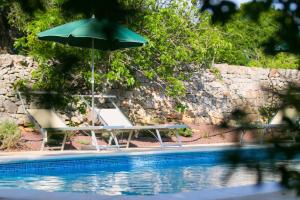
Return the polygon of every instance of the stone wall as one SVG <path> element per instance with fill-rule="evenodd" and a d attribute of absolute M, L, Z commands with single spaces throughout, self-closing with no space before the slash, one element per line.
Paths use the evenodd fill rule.
<path fill-rule="evenodd" d="M 0 122 L 6 119 L 15 120 L 19 124 L 23 124 L 27 121 L 22 108 L 21 103 L 14 90 L 14 85 L 16 81 L 21 79 L 26 78 L 30 79 L 31 75 L 31 71 L 35 68 L 36 64 L 34 62 L 31 58 L 18 55 L 0 54 Z"/>
<path fill-rule="evenodd" d="M 214 66 L 213 70 L 209 69 L 203 70 L 193 74 L 189 81 L 185 82 L 187 89 L 187 96 L 180 102 L 188 107 L 184 114 L 177 113 L 174 109 L 177 103 L 172 99 L 164 95 L 163 90 L 148 80 L 140 78 L 142 83 L 140 87 L 131 90 L 117 89 L 112 89 L 110 93 L 118 95 L 118 103 L 125 112 L 136 122 L 148 123 L 152 123 L 164 121 L 183 120 L 193 123 L 199 123 L 203 122 L 208 123 L 218 124 L 233 111 L 239 108 L 246 112 L 254 120 L 258 119 L 258 109 L 263 106 L 268 106 L 274 103 L 274 95 L 269 89 L 283 90 L 291 83 L 296 84 L 300 84 L 300 72 L 297 70 L 293 70 L 254 68 L 239 66 L 231 66 L 224 64 L 219 64 Z M 36 66 L 35 62 L 30 58 L 18 55 L 0 54 L 0 121 L 7 118 L 15 120 L 19 124 L 23 124 L 27 121 L 23 112 L 20 101 L 14 92 L 13 85 L 18 79 L 23 78 L 30 79 L 32 70 L 34 70 Z"/>
<path fill-rule="evenodd" d="M 121 94 L 121 104 L 123 108 L 130 107 L 132 117 L 137 121 L 143 121 L 147 122 L 163 120 L 168 121 L 181 119 L 193 123 L 206 123 L 219 124 L 225 119 L 231 116 L 232 112 L 239 109 L 248 114 L 248 119 L 252 121 L 261 121 L 262 119 L 259 113 L 259 108 L 264 107 L 275 106 L 279 103 L 279 99 L 274 92 L 284 91 L 291 84 L 300 85 L 300 72 L 296 70 L 256 68 L 240 66 L 233 66 L 225 64 L 214 64 L 213 69 L 205 69 L 193 74 L 189 81 L 185 82 L 187 90 L 187 95 L 180 103 L 187 106 L 186 112 L 181 116 L 173 110 L 177 103 L 173 100 L 165 96 L 161 90 L 155 89 L 156 87 L 147 81 L 143 82 L 141 88 L 137 88 L 132 91 L 128 91 L 124 92 L 117 90 L 116 94 Z"/>
<path fill-rule="evenodd" d="M 300 72 L 297 70 L 271 69 L 263 68 L 256 68 L 240 66 L 230 66 L 226 64 L 216 64 L 215 67 L 219 73 L 217 75 L 210 70 L 206 70 L 193 76 L 187 84 L 188 92 L 187 103 L 193 119 L 191 120 L 207 121 L 214 124 L 219 123 L 226 117 L 230 116 L 233 111 L 239 109 L 246 112 L 251 121 L 260 121 L 261 119 L 259 115 L 258 109 L 264 106 L 274 106 L 278 103 L 278 99 L 274 92 L 278 92 L 285 91 L 290 84 L 299 85 L 300 83 Z"/>

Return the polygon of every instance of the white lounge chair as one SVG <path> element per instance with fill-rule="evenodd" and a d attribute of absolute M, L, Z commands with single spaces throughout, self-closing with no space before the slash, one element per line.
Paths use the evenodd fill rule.
<path fill-rule="evenodd" d="M 128 141 L 127 146 L 128 147 L 133 132 L 140 130 L 155 130 L 157 134 L 158 139 L 160 142 L 162 147 L 167 145 L 163 145 L 159 132 L 159 130 L 166 130 L 173 129 L 186 128 L 186 125 L 167 125 L 145 126 L 133 126 L 130 122 L 120 110 L 102 110 L 101 114 L 102 118 L 106 120 L 109 123 L 104 123 L 103 126 L 72 127 L 67 126 L 59 117 L 54 110 L 48 109 L 26 109 L 24 101 L 22 97 L 21 92 L 17 92 L 21 101 L 24 111 L 37 128 L 41 132 L 42 136 L 42 141 L 41 150 L 44 150 L 45 145 L 48 139 L 48 133 L 58 132 L 64 134 L 64 138 L 61 147 L 57 147 L 63 150 L 65 145 L 66 140 L 68 132 L 81 131 L 91 131 L 92 143 L 98 151 L 102 148 L 106 148 L 115 147 L 119 149 L 118 141 L 115 133 L 120 132 L 130 132 L 130 137 Z M 116 145 L 102 146 L 98 145 L 96 136 L 95 132 L 103 132 L 106 131 L 110 133 L 110 144 L 113 139 Z M 108 116 L 108 111 L 117 115 L 116 121 L 110 117 L 111 115 Z M 48 94 L 45 92 L 36 91 L 34 92 L 29 92 L 32 94 Z M 181 146 L 181 142 L 178 138 L 179 146 Z M 112 96 L 107 96 L 110 98 Z M 177 138 L 178 134 L 177 132 Z"/>
<path fill-rule="evenodd" d="M 159 141 L 161 148 L 169 146 L 182 146 L 182 143 L 179 137 L 178 130 L 179 129 L 183 128 L 187 128 L 187 126 L 182 124 L 166 124 L 162 125 L 140 126 L 134 126 L 114 102 L 112 99 L 117 97 L 111 95 L 101 96 L 97 95 L 94 97 L 103 97 L 107 99 L 112 103 L 113 107 L 114 108 L 95 108 L 94 113 L 95 111 L 95 116 L 101 123 L 102 124 L 106 126 L 120 126 L 124 128 L 116 130 L 113 131 L 122 132 L 129 132 L 129 136 L 127 141 L 126 148 L 128 148 L 129 147 L 132 136 L 135 131 L 145 130 L 149 132 Z M 176 132 L 177 144 L 164 144 L 161 137 L 160 132 L 160 131 L 165 130 L 172 130 L 170 129 L 176 130 Z M 91 108 L 88 103 L 84 98 L 82 98 L 89 108 Z M 112 138 L 112 136 L 108 142 L 111 144 Z M 155 130 L 155 133 L 151 132 Z M 116 137 L 115 134 L 113 136 Z"/>
<path fill-rule="evenodd" d="M 33 122 L 35 126 L 40 132 L 42 135 L 42 142 L 41 149 L 39 150 L 44 150 L 45 145 L 47 142 L 49 133 L 59 133 L 64 134 L 64 139 L 63 137 L 62 145 L 59 147 L 51 147 L 55 149 L 59 148 L 60 150 L 64 150 L 64 148 L 66 141 L 68 133 L 76 131 L 91 131 L 92 137 L 92 142 L 98 151 L 100 146 L 99 146 L 95 137 L 95 131 L 99 131 L 112 130 L 115 128 L 119 128 L 121 127 L 107 126 L 99 126 L 77 127 L 70 127 L 65 124 L 59 117 L 55 111 L 51 109 L 26 109 L 23 98 L 22 97 L 21 92 L 18 92 L 19 97 L 21 101 L 24 112 L 26 113 L 31 122 Z M 115 145 L 119 150 L 118 142 L 112 131 L 111 135 L 111 139 L 112 137 L 115 141 L 116 145 Z M 31 93 L 40 94 L 45 94 L 42 92 L 33 92 Z"/>
<path fill-rule="evenodd" d="M 42 135 L 42 141 L 41 150 L 44 150 L 45 145 L 48 141 L 48 130 L 51 129 L 55 129 L 66 128 L 67 126 L 58 116 L 54 111 L 47 109 L 27 109 L 27 113 L 32 122 L 36 125 L 34 126 L 39 129 Z M 64 148 L 67 136 L 67 132 L 63 132 L 64 136 L 62 144 L 60 148 L 62 151 Z"/>
<path fill-rule="evenodd" d="M 286 120 L 289 120 L 292 124 L 296 125 L 298 124 L 299 126 L 299 113 L 296 109 L 295 107 L 285 107 L 277 112 L 275 116 L 272 118 L 268 124 L 250 124 L 242 128 L 240 136 L 240 143 L 243 144 L 243 137 L 247 129 L 262 129 L 262 133 L 260 139 L 260 141 L 261 145 L 264 141 L 264 135 L 274 129 L 281 129 L 285 128 L 288 129 L 289 125 Z M 292 142 L 296 142 L 296 135 L 293 133 L 289 133 L 292 138 Z"/>

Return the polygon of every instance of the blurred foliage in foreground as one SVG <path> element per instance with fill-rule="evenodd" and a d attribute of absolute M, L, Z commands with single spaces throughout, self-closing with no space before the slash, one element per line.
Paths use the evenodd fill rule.
<path fill-rule="evenodd" d="M 273 94 L 280 98 L 280 103 L 275 107 L 268 109 L 263 109 L 262 111 L 268 119 L 272 118 L 279 112 L 281 112 L 287 109 L 291 109 L 294 112 L 289 114 L 283 112 L 282 122 L 276 126 L 271 127 L 266 129 L 258 128 L 257 129 L 253 128 L 255 124 L 247 119 L 247 114 L 242 110 L 237 110 L 232 113 L 231 119 L 238 120 L 244 122 L 240 128 L 242 130 L 246 130 L 253 134 L 258 131 L 263 131 L 264 135 L 262 135 L 267 143 L 266 152 L 263 151 L 260 153 L 265 154 L 265 159 L 256 159 L 255 156 L 249 158 L 250 162 L 245 162 L 245 158 L 243 156 L 243 150 L 238 148 L 238 149 L 225 156 L 235 169 L 236 168 L 242 166 L 256 173 L 257 183 L 261 184 L 266 181 L 266 174 L 270 173 L 279 177 L 280 182 L 283 187 L 297 191 L 298 195 L 300 195 L 300 174 L 299 167 L 300 149 L 299 138 L 300 140 L 300 105 L 299 103 L 300 99 L 299 86 L 290 86 L 287 90 L 278 92 L 274 90 Z M 235 173 L 232 169 L 227 175 L 226 180 L 230 179 L 231 175 Z M 267 171 L 265 168 L 266 164 L 269 164 L 272 171 Z M 239 135 L 237 135 L 237 140 L 239 139 Z"/>
<path fill-rule="evenodd" d="M 2 17 L 6 17 L 10 25 L 19 30 L 24 35 L 15 40 L 15 51 L 33 56 L 39 62 L 39 69 L 33 72 L 33 76 L 37 81 L 33 88 L 71 92 L 89 90 L 90 71 L 89 66 L 90 50 L 71 47 L 50 42 L 39 41 L 36 33 L 73 20 L 90 17 L 94 12 L 98 18 L 111 18 L 120 22 L 147 38 L 149 42 L 145 47 L 121 50 L 113 52 L 97 52 L 96 57 L 97 62 L 96 91 L 102 91 L 115 85 L 120 85 L 124 87 L 133 87 L 139 85 L 137 74 L 151 80 L 158 85 L 170 96 L 177 97 L 185 94 L 185 88 L 182 81 L 188 79 L 190 74 L 200 69 L 209 67 L 214 63 L 224 63 L 251 66 L 286 68 L 298 68 L 298 56 L 284 52 L 279 52 L 274 56 L 267 56 L 261 47 L 280 27 L 275 19 L 279 12 L 272 9 L 264 13 L 254 22 L 244 15 L 247 5 L 242 6 L 239 12 L 234 15 L 231 20 L 224 26 L 216 24 L 211 24 L 212 15 L 206 12 L 200 12 L 198 7 L 183 0 L 175 1 L 156 1 L 152 0 L 138 1 L 131 0 L 115 1 L 95 1 L 91 0 L 83 5 L 82 1 L 55 0 L 47 1 L 39 1 L 31 6 L 30 2 L 22 1 L 11 1 L 1 0 L 5 2 L 1 6 L 5 12 L 1 13 Z M 113 10 L 111 12 L 104 12 L 103 7 Z"/>

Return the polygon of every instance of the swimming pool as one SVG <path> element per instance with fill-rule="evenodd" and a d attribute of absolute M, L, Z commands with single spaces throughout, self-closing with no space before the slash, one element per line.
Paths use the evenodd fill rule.
<path fill-rule="evenodd" d="M 162 193 L 172 193 L 214 188 L 246 185 L 256 183 L 256 174 L 243 167 L 235 168 L 235 172 L 228 182 L 224 181 L 224 175 L 234 169 L 228 162 L 224 155 L 234 150 L 232 148 L 227 150 L 216 150 L 152 153 L 142 153 L 126 155 L 96 155 L 72 157 L 43 159 L 37 160 L 24 160 L 12 161 L 0 164 L 0 189 L 9 188 L 35 189 L 48 191 L 79 192 L 91 192 L 106 195 L 152 195 Z M 263 162 L 266 157 L 267 149 L 257 148 L 247 148 L 242 150 L 242 156 L 244 161 L 259 160 L 264 163 L 264 171 L 267 173 L 264 182 L 277 181 L 280 179 L 267 171 L 272 171 L 271 165 L 267 162 Z M 299 163 L 298 161 L 292 161 L 295 165 Z"/>

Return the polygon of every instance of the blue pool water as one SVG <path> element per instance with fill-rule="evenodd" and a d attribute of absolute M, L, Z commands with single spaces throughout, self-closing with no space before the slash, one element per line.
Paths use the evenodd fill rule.
<path fill-rule="evenodd" d="M 256 183 L 256 173 L 244 167 L 234 168 L 235 172 L 228 181 L 224 181 L 224 176 L 234 169 L 225 158 L 224 154 L 230 153 L 231 150 L 224 151 L 212 151 L 188 152 L 156 154 L 133 155 L 96 156 L 32 161 L 28 160 L 5 163 L 0 164 L 0 188 L 13 188 L 36 189 L 48 191 L 87 192 L 92 192 L 105 195 L 151 195 L 161 193 L 171 193 L 222 187 L 237 186 L 252 184 Z M 246 149 L 242 151 L 242 157 L 244 161 L 259 160 L 264 164 L 264 171 L 266 175 L 265 181 L 277 181 L 280 179 L 268 172 L 273 171 L 272 167 L 269 162 L 264 162 L 267 151 L 260 149 Z M 299 161 L 292 161 L 296 167 Z"/>

